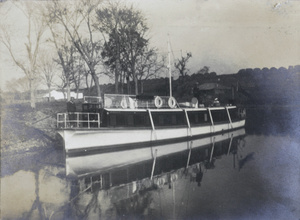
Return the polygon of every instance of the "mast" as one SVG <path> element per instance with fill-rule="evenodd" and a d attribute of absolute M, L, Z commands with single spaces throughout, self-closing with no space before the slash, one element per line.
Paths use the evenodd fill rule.
<path fill-rule="evenodd" d="M 171 98 L 172 96 L 172 80 L 171 65 L 171 53 L 170 44 L 170 40 L 168 40 L 168 55 L 169 61 L 168 65 L 169 73 L 169 90 L 170 90 L 169 92 Z"/>

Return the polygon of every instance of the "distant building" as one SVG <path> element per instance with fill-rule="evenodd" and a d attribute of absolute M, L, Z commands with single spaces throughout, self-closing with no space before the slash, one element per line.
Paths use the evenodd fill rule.
<path fill-rule="evenodd" d="M 197 89 L 197 92 L 194 94 L 198 94 L 197 97 L 199 101 L 199 103 L 202 103 L 206 105 L 204 106 L 209 106 L 213 104 L 213 101 L 217 98 L 222 104 L 228 103 L 228 99 L 232 98 L 231 97 L 232 88 L 227 86 L 222 85 L 218 83 L 203 83 L 205 84 L 198 85 L 196 89 Z"/>

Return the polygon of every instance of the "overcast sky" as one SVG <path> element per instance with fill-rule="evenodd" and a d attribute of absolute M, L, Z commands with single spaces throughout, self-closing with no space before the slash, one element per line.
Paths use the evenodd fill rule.
<path fill-rule="evenodd" d="M 188 65 L 192 73 L 200 69 L 204 66 L 210 66 L 210 71 L 214 71 L 220 74 L 236 73 L 240 69 L 244 68 L 283 67 L 300 64 L 300 0 L 226 0 L 126 0 L 141 9 L 147 19 L 150 29 L 151 45 L 158 47 L 162 54 L 167 52 L 167 42 L 170 38 L 174 58 L 177 59 L 188 52 L 192 52 L 192 57 Z M 1 54 L 0 59 L 1 66 L 0 69 L 2 77 L 1 82 L 2 87 L 6 79 L 23 76 L 23 73 L 17 68 L 13 66 L 10 57 L 4 55 L 8 53 L 1 44 L 0 50 Z M 20 13 L 15 10 L 10 10 L 10 14 L 14 28 L 18 30 L 22 29 L 25 24 L 19 21 L 23 20 Z M 22 42 L 24 35 L 18 35 L 18 42 Z M 3 17 L 3 10 L 1 10 L 1 17 Z"/>

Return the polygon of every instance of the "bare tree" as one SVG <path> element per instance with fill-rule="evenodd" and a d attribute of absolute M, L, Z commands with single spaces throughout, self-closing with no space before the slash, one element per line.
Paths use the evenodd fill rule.
<path fill-rule="evenodd" d="M 62 67 L 62 72 L 63 76 L 60 76 L 62 83 L 59 87 L 63 89 L 67 88 L 67 99 L 70 100 L 70 85 L 71 71 L 70 67 L 74 65 L 71 64 L 74 62 L 73 56 L 74 58 L 75 49 L 72 45 L 69 40 L 68 35 L 65 30 L 61 31 L 57 30 L 57 28 L 53 22 L 52 24 L 51 18 L 48 17 L 47 24 L 51 32 L 52 36 L 53 37 L 49 40 L 54 44 L 58 59 L 54 59 L 54 61 Z M 46 14 L 43 15 L 46 16 Z"/>
<path fill-rule="evenodd" d="M 166 57 L 164 56 L 159 56 L 159 55 L 156 49 L 152 48 L 150 50 L 146 49 L 143 55 L 139 57 L 137 64 L 138 79 L 140 80 L 152 78 L 158 75 L 158 74 L 162 69 L 166 68 L 165 61 Z"/>
<path fill-rule="evenodd" d="M 4 44 L 8 51 L 15 64 L 23 71 L 25 75 L 28 80 L 30 91 L 30 99 L 31 107 L 35 109 L 35 93 L 36 87 L 34 82 L 38 77 L 39 73 L 37 70 L 37 63 L 38 56 L 43 34 L 45 30 L 44 20 L 39 16 L 38 9 L 40 8 L 35 2 L 31 2 L 23 1 L 24 2 L 14 4 L 22 11 L 26 17 L 28 22 L 27 27 L 27 38 L 24 44 L 24 48 L 19 48 L 14 47 L 14 43 L 12 41 L 12 37 L 13 35 L 6 26 L 2 25 L 1 28 L 1 33 L 0 41 Z M 21 53 L 22 49 L 26 50 L 25 51 L 25 56 Z"/>
<path fill-rule="evenodd" d="M 51 87 L 53 86 L 54 82 L 54 77 L 56 73 L 55 66 L 56 68 L 56 64 L 51 56 L 49 57 L 45 52 L 43 56 L 40 56 L 40 60 L 39 69 L 41 74 L 41 78 L 46 85 L 48 89 L 49 97 L 49 101 L 51 100 L 51 96 L 50 91 L 51 93 Z"/>
<path fill-rule="evenodd" d="M 82 58 L 85 62 L 89 69 L 89 72 L 92 77 L 97 89 L 98 97 L 101 93 L 98 76 L 96 72 L 97 68 L 101 63 L 101 45 L 100 38 L 96 36 L 96 32 L 93 26 L 95 22 L 95 11 L 99 5 L 101 1 L 99 0 L 74 1 L 72 5 L 64 3 L 58 0 L 54 0 L 48 4 L 48 16 L 51 22 L 60 25 L 65 29 L 71 42 L 75 46 Z M 85 33 L 84 35 L 81 33 Z"/>
<path fill-rule="evenodd" d="M 78 95 L 82 80 L 85 76 L 86 66 L 84 61 L 80 55 L 79 54 L 75 54 L 75 56 L 76 56 L 74 60 L 76 62 L 73 62 L 71 68 L 71 73 L 72 83 L 74 86 L 77 94 L 77 98 L 78 100 Z"/>
<path fill-rule="evenodd" d="M 186 57 L 183 56 L 175 62 L 175 67 L 179 72 L 180 76 L 182 76 L 183 77 L 187 75 L 189 70 L 187 68 L 187 64 L 188 60 L 192 57 L 192 55 L 189 51 L 186 56 Z"/>

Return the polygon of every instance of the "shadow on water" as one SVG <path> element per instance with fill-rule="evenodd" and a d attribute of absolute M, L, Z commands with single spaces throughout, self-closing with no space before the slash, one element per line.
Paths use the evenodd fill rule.
<path fill-rule="evenodd" d="M 247 112 L 246 129 L 247 134 L 272 135 L 290 135 L 296 137 L 300 137 L 300 106 L 263 106 L 259 107 L 247 108 Z"/>

